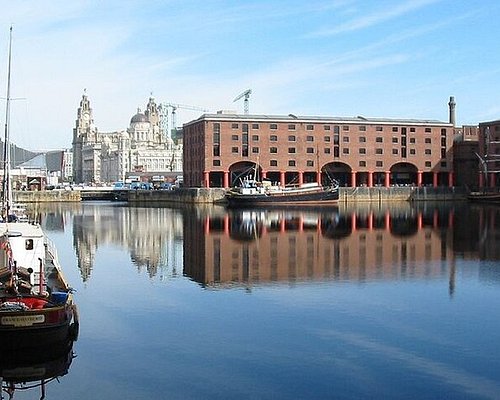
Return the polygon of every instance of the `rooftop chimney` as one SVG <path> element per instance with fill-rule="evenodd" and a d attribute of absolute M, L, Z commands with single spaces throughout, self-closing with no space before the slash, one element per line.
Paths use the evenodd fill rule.
<path fill-rule="evenodd" d="M 450 96 L 450 100 L 448 104 L 449 106 L 449 123 L 454 125 L 453 126 L 455 127 L 456 123 L 456 119 L 455 112 L 456 105 L 454 96 Z"/>

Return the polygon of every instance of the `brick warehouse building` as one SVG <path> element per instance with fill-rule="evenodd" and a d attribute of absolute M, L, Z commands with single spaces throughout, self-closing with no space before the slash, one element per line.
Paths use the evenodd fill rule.
<path fill-rule="evenodd" d="M 257 176 L 282 184 L 317 182 L 328 183 L 333 177 L 344 186 L 383 186 L 400 185 L 453 186 L 454 180 L 452 151 L 454 131 L 454 102 L 450 99 L 450 123 L 431 120 L 389 119 L 357 117 L 352 118 L 287 116 L 245 115 L 221 112 L 214 114 L 206 114 L 184 125 L 184 184 L 189 187 L 228 187 L 238 185 L 240 178 L 254 172 L 257 164 Z"/>
<path fill-rule="evenodd" d="M 500 120 L 492 121 L 479 123 L 479 155 L 483 161 L 479 173 L 479 187 L 489 187 L 491 188 L 500 186 Z"/>

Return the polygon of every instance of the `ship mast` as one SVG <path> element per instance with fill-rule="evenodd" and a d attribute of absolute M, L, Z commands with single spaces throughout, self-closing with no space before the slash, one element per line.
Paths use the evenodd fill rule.
<path fill-rule="evenodd" d="M 4 172 L 2 200 L 2 216 L 5 222 L 7 222 L 12 200 L 12 194 L 10 180 L 11 180 L 10 145 L 9 133 L 10 123 L 10 103 L 11 99 L 10 94 L 11 76 L 12 30 L 12 25 L 10 28 L 9 42 L 8 63 L 7 90 L 5 121 L 4 144 Z"/>

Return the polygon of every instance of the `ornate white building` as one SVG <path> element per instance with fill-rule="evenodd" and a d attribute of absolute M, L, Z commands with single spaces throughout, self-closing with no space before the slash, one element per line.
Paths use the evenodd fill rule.
<path fill-rule="evenodd" d="M 131 173 L 138 175 L 142 173 L 159 175 L 173 171 L 182 171 L 182 144 L 173 141 L 167 129 L 162 128 L 160 108 L 151 96 L 143 114 L 140 109 L 132 118 L 128 129 L 123 131 L 107 132 L 99 132 L 94 124 L 92 110 L 87 94 L 83 94 L 77 113 L 76 125 L 73 131 L 73 179 L 75 183 L 92 182 L 97 183 L 124 180 L 127 175 Z"/>

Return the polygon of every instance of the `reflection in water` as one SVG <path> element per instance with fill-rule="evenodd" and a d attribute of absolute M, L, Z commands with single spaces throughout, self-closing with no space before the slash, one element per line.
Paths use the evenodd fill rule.
<path fill-rule="evenodd" d="M 467 205 L 416 206 L 409 203 L 373 208 L 369 206 L 350 209 L 334 208 L 314 210 L 273 209 L 237 210 L 223 215 L 207 216 L 196 224 L 192 222 L 185 224 L 184 273 L 203 285 L 212 286 L 238 283 L 248 285 L 285 281 L 290 282 L 313 280 L 340 280 L 363 281 L 377 279 L 426 279 L 448 277 L 450 295 L 455 291 L 455 260 L 457 249 L 462 252 L 473 252 L 475 231 L 483 229 L 485 217 L 489 222 L 499 220 L 499 213 L 481 209 L 469 214 Z M 457 240 L 455 234 L 457 221 L 466 232 L 464 240 Z M 498 259 L 499 253 L 491 241 L 488 256 Z M 488 242 L 477 243 L 482 246 Z"/>
<path fill-rule="evenodd" d="M 420 212 L 408 204 L 398 208 L 371 210 L 360 209 L 349 211 L 336 208 L 321 209 L 316 211 L 283 209 L 273 210 L 232 211 L 222 216 L 206 217 L 195 226 L 185 224 L 185 253 L 185 273 L 204 285 L 240 282 L 250 284 L 267 282 L 335 279 L 333 280 L 402 279 L 420 276 L 425 277 L 440 276 L 448 271 L 430 267 L 433 262 L 443 260 L 453 263 L 453 252 L 451 246 L 451 230 L 453 222 L 453 209 L 442 213 L 438 208 Z M 420 268 L 422 261 L 427 267 Z"/>
<path fill-rule="evenodd" d="M 313 210 L 254 210 L 228 213 L 223 207 L 191 208 L 150 208 L 88 203 L 54 212 L 53 221 L 65 221 L 66 235 L 56 234 L 63 257 L 76 250 L 85 285 L 78 292 L 87 327 L 78 345 L 80 355 L 63 387 L 72 387 L 71 398 L 87 399 L 89 386 L 99 389 L 100 398 L 215 398 L 219 397 L 312 398 L 364 398 L 432 398 L 498 398 L 498 358 L 495 346 L 500 328 L 491 306 L 498 303 L 499 264 L 498 233 L 499 209 L 456 204 L 411 204 Z M 448 281 L 450 293 L 457 292 L 453 302 L 446 297 Z M 176 272 L 190 278 L 170 279 Z M 168 285 L 158 283 L 164 276 Z"/>
<path fill-rule="evenodd" d="M 77 254 L 79 267 L 83 281 L 87 281 L 91 274 L 97 249 L 107 246 L 124 247 L 130 254 L 130 258 L 139 271 L 144 270 L 149 276 L 153 276 L 182 273 L 182 215 L 176 210 L 165 208 L 135 208 L 112 203 L 94 203 L 83 205 L 77 212 L 73 209 L 70 215 L 73 221 L 73 227 L 74 247 Z"/>
<path fill-rule="evenodd" d="M 67 374 L 72 361 L 75 356 L 73 350 L 73 341 L 64 341 L 47 348 L 31 348 L 10 352 L 5 348 L 0 351 L 1 356 L 0 361 L 0 369 L 1 391 L 0 398 L 5 399 L 4 394 L 8 395 L 7 399 L 14 399 L 15 392 L 31 390 L 36 391 L 40 394 L 38 398 L 43 399 L 45 398 L 47 384 Z"/>
<path fill-rule="evenodd" d="M 363 281 L 375 279 L 423 279 L 449 277 L 451 294 L 454 290 L 456 257 L 500 260 L 500 250 L 497 245 L 500 234 L 500 209 L 484 207 L 472 208 L 467 204 L 448 203 L 432 204 L 397 203 L 384 206 L 364 205 L 353 208 L 334 207 L 317 209 L 265 209 L 228 211 L 221 207 L 185 208 L 130 207 L 114 203 L 88 203 L 42 211 L 50 217 L 44 220 L 54 229 L 63 230 L 67 219 L 72 218 L 74 244 L 83 281 L 88 280 L 91 274 L 96 253 L 101 246 L 116 246 L 126 248 L 134 265 L 152 277 L 163 278 L 183 274 L 207 287 L 239 284 L 250 285 L 272 282 L 294 282 L 308 280 L 346 280 Z M 482 268 L 479 273 L 498 281 L 498 270 Z"/>

